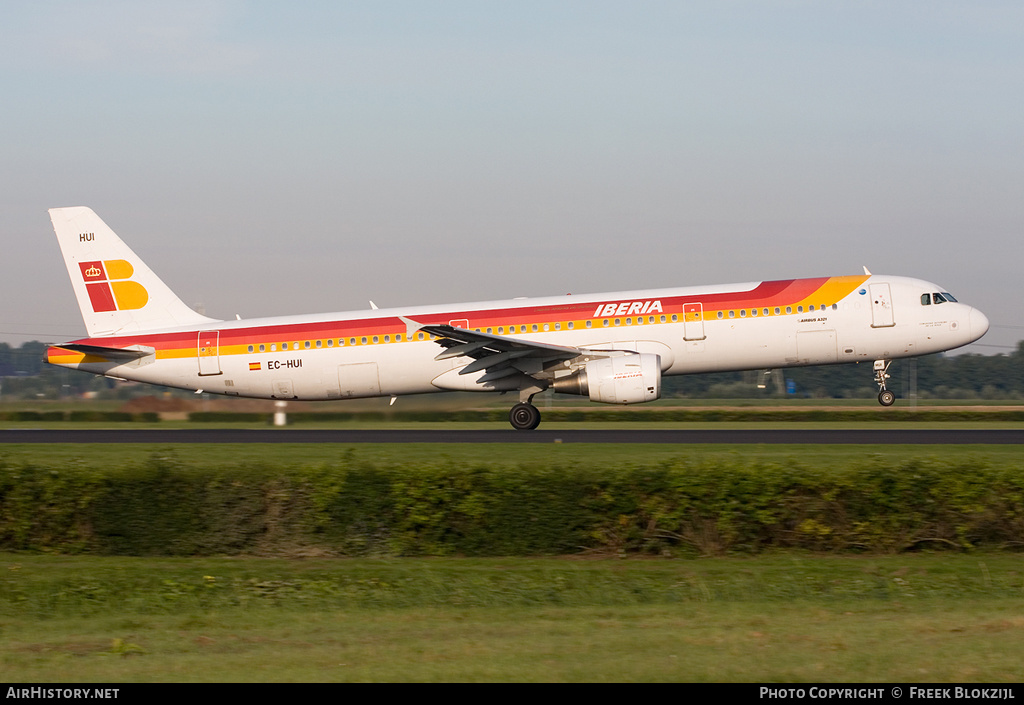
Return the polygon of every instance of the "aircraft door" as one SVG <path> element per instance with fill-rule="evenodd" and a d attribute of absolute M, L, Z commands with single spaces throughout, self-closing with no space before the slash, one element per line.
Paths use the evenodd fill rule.
<path fill-rule="evenodd" d="M 294 389 L 291 379 L 278 379 L 273 381 L 272 386 L 272 392 L 271 397 L 275 399 L 290 399 L 295 398 Z"/>
<path fill-rule="evenodd" d="M 815 330 L 813 331 L 798 331 L 796 335 L 797 349 L 797 354 L 802 364 L 816 365 L 834 363 L 838 361 L 836 330 Z"/>
<path fill-rule="evenodd" d="M 341 398 L 358 398 L 373 397 L 381 395 L 381 389 L 379 379 L 378 365 L 374 362 L 345 364 L 339 366 L 338 371 Z"/>
<path fill-rule="evenodd" d="M 197 346 L 197 350 L 199 370 L 199 375 L 203 376 L 218 375 L 222 373 L 219 362 L 219 331 L 202 331 L 198 333 Z"/>
<path fill-rule="evenodd" d="M 703 340 L 705 339 L 702 303 L 698 302 L 684 304 L 684 340 L 690 341 Z"/>
<path fill-rule="evenodd" d="M 871 298 L 872 324 L 872 328 L 889 327 L 895 326 L 890 287 L 888 283 L 878 283 L 869 285 L 869 291 Z"/>

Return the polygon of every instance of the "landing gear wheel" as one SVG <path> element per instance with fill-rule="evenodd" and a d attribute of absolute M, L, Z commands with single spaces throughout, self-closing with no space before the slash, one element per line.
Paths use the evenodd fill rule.
<path fill-rule="evenodd" d="M 518 403 L 510 411 L 509 416 L 509 420 L 512 426 L 518 430 L 531 430 L 536 429 L 540 422 L 541 418 L 539 410 L 531 404 L 527 403 Z"/>
<path fill-rule="evenodd" d="M 886 388 L 886 380 L 891 377 L 887 372 L 892 360 L 888 359 L 880 359 L 874 361 L 873 367 L 875 374 L 875 381 L 878 385 L 879 389 L 878 400 L 881 405 L 887 407 L 892 405 L 895 401 L 895 394 Z"/>

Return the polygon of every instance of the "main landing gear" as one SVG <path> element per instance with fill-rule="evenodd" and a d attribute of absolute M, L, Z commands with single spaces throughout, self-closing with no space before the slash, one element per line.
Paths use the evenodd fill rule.
<path fill-rule="evenodd" d="M 878 396 L 878 400 L 881 405 L 886 407 L 894 405 L 895 400 L 895 394 L 886 388 L 886 381 L 890 376 L 887 372 L 888 368 L 892 361 L 883 359 L 874 361 L 875 380 L 880 389 Z"/>
<path fill-rule="evenodd" d="M 512 426 L 518 430 L 535 430 L 540 423 L 541 417 L 539 410 L 529 402 L 522 402 L 515 405 L 510 411 L 509 416 L 509 420 Z"/>
<path fill-rule="evenodd" d="M 532 403 L 533 396 L 547 388 L 535 383 L 531 383 L 519 390 L 520 402 L 510 409 L 509 418 L 510 424 L 517 430 L 535 430 L 541 422 L 541 413 Z"/>

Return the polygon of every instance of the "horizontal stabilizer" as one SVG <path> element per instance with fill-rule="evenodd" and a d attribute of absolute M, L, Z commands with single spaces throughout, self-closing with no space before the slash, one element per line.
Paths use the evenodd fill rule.
<path fill-rule="evenodd" d="M 147 346 L 135 346 L 128 348 L 119 348 L 80 344 L 65 344 L 52 346 L 58 348 L 91 356 L 105 358 L 109 360 L 121 360 L 125 361 L 138 359 L 155 353 L 155 349 Z"/>

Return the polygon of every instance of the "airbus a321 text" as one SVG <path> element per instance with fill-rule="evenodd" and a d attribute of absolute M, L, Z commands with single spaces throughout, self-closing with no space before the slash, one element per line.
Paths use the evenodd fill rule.
<path fill-rule="evenodd" d="M 82 206 L 49 210 L 89 337 L 48 347 L 48 363 L 114 378 L 225 395 L 282 400 L 325 400 L 408 395 L 444 391 L 512 392 L 519 397 L 508 418 L 515 429 L 536 429 L 541 417 L 531 398 L 547 389 L 610 404 L 635 404 L 659 399 L 662 376 L 871 361 L 881 404 L 890 406 L 896 398 L 886 385 L 891 360 L 950 350 L 975 341 L 989 329 L 986 316 L 928 281 L 895 276 L 859 275 L 430 306 L 421 306 L 245 320 L 215 320 L 188 308 L 91 209 Z"/>

